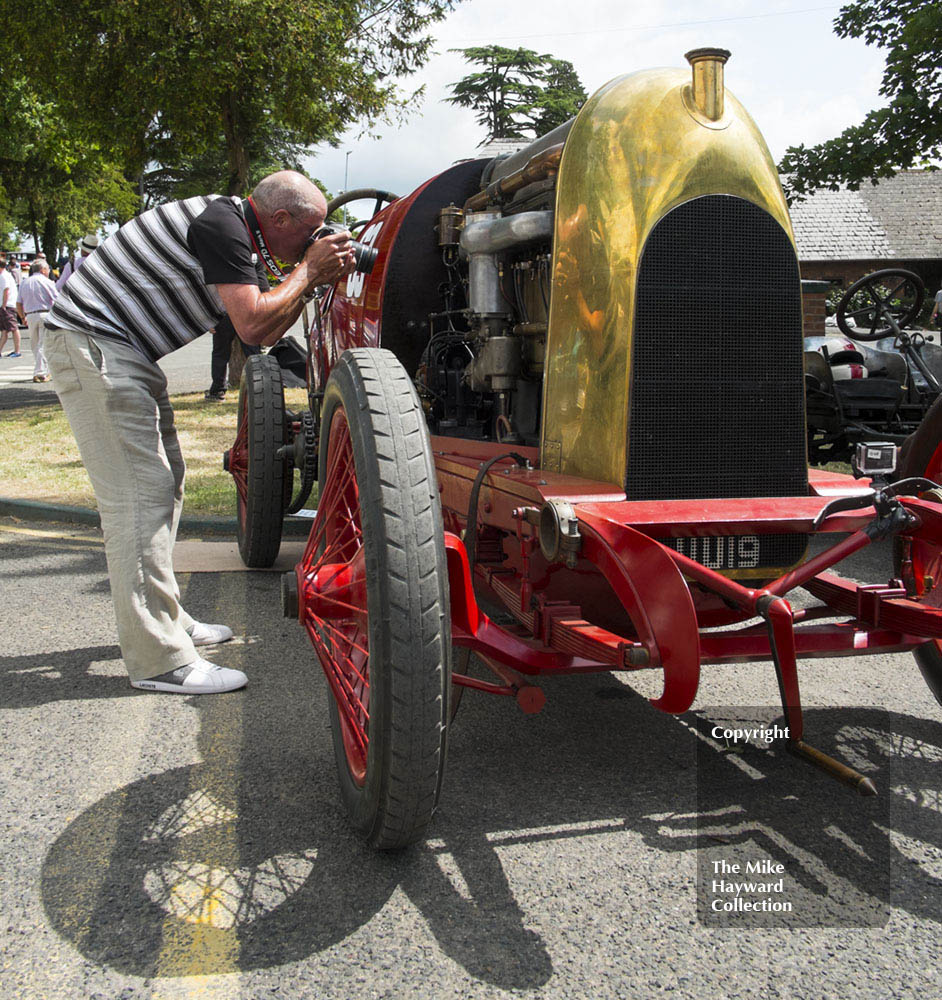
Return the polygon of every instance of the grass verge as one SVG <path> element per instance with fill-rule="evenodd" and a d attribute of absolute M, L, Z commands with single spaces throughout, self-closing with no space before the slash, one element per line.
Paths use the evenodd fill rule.
<path fill-rule="evenodd" d="M 47 406 L 22 408 L 0 411 L 0 497 L 95 508 L 94 495 L 64 413 L 57 402 Z M 177 429 L 187 467 L 185 512 L 190 516 L 235 516 L 235 489 L 231 476 L 222 469 L 222 455 L 234 442 L 237 420 L 238 392 L 230 392 L 224 402 L 206 402 L 201 393 L 173 396 Z M 287 407 L 298 410 L 307 406 L 305 389 L 290 389 L 285 392 Z M 827 470 L 849 474 L 852 469 L 845 463 L 833 462 L 823 467 Z"/>
<path fill-rule="evenodd" d="M 64 413 L 57 402 L 46 406 L 33 406 L 0 411 L 0 497 L 19 499 L 91 508 L 96 507 L 92 488 Z M 172 397 L 178 433 L 187 467 L 185 513 L 191 516 L 235 516 L 235 489 L 232 478 L 222 467 L 222 455 L 234 442 L 237 420 L 238 392 L 230 392 L 224 402 L 206 402 L 201 393 L 180 395 Z M 296 389 L 286 391 L 287 406 L 297 409 L 306 406 L 305 391 Z"/>

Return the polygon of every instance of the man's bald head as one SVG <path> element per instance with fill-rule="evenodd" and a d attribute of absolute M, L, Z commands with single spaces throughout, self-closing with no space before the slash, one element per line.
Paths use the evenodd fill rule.
<path fill-rule="evenodd" d="M 326 202 L 319 188 L 308 178 L 299 172 L 284 169 L 267 176 L 258 184 L 252 193 L 252 199 L 259 212 L 272 217 L 277 210 L 283 209 L 295 217 L 303 219 L 316 214 L 326 216 Z"/>
<path fill-rule="evenodd" d="M 327 207 L 324 196 L 313 182 L 302 174 L 294 171 L 284 170 L 269 175 L 258 184 L 251 195 L 256 208 L 259 221 L 272 253 L 280 260 L 293 263 L 300 259 L 313 233 L 323 225 Z"/>

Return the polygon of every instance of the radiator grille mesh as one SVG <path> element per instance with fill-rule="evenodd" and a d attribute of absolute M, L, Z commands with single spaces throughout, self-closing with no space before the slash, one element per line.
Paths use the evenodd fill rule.
<path fill-rule="evenodd" d="M 691 499 L 807 495 L 807 471 L 802 356 L 803 352 L 800 279 L 796 256 L 785 231 L 769 214 L 747 200 L 723 195 L 696 198 L 675 208 L 658 223 L 645 244 L 639 269 L 633 338 L 626 489 L 628 499 Z M 762 565 L 791 565 L 800 555 L 805 542 L 801 536 L 765 536 Z"/>
<path fill-rule="evenodd" d="M 801 296 L 797 261 L 787 235 L 773 218 L 753 204 L 730 196 L 705 196 L 675 208 L 656 227 L 645 245 L 639 272 L 633 348 L 628 447 L 627 491 L 630 499 L 662 499 L 805 495 L 807 490 L 802 353 Z"/>

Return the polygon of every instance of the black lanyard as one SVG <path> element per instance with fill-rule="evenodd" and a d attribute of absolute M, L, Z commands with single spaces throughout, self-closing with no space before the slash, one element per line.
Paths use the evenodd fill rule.
<path fill-rule="evenodd" d="M 259 257 L 272 275 L 280 280 L 288 276 L 279 266 L 274 257 L 269 250 L 257 214 L 255 207 L 250 197 L 241 201 L 242 214 L 252 243 Z"/>

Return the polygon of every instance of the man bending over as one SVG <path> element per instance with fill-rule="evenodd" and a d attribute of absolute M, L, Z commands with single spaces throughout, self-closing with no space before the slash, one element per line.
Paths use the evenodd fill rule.
<path fill-rule="evenodd" d="M 196 648 L 232 638 L 228 627 L 195 622 L 183 609 L 172 566 L 172 552 L 183 501 L 185 469 L 164 376 L 156 361 L 212 328 L 227 312 L 240 338 L 250 344 L 272 345 L 298 318 L 306 295 L 354 270 L 354 251 L 347 232 L 308 242 L 325 220 L 326 203 L 319 189 L 300 173 L 282 170 L 263 179 L 246 201 L 219 196 L 196 197 L 161 205 L 131 220 L 103 243 L 70 278 L 46 319 L 46 352 L 55 387 L 78 444 L 99 506 L 120 647 L 133 688 L 192 694 L 232 691 L 248 682 L 243 672 L 215 665 L 199 655 Z M 279 260 L 298 265 L 270 294 L 260 293 L 255 266 L 257 255 L 276 274 Z"/>

